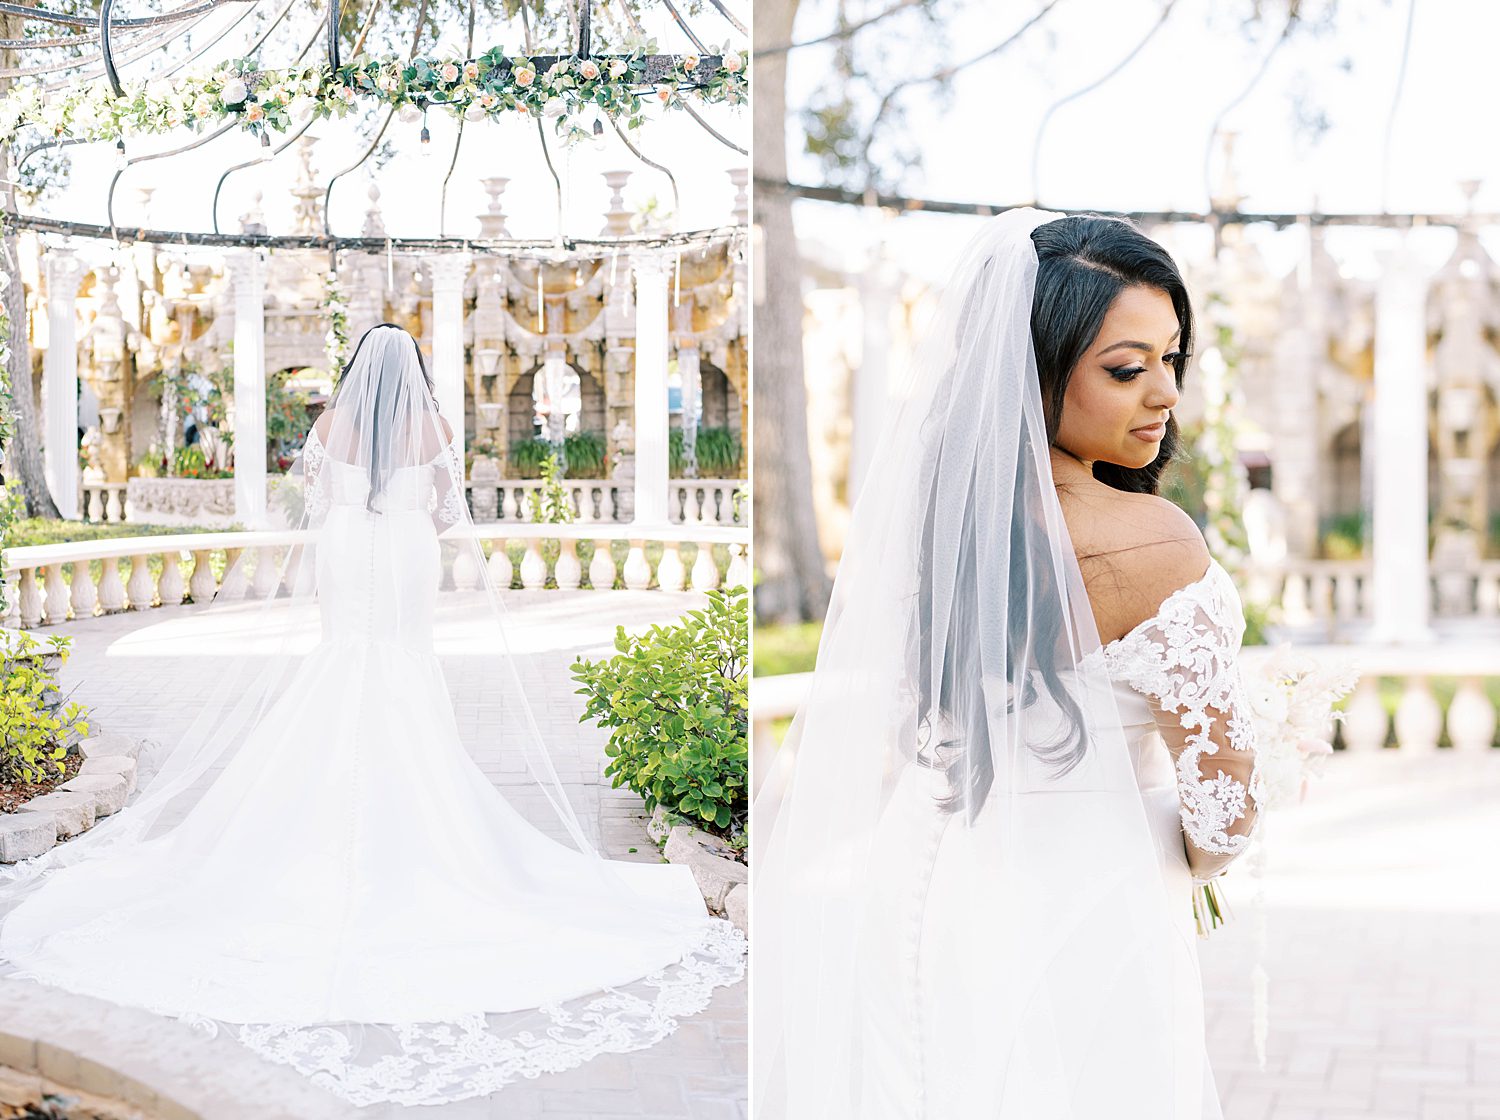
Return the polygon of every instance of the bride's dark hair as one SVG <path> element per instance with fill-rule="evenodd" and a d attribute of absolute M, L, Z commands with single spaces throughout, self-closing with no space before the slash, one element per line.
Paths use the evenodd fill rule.
<path fill-rule="evenodd" d="M 1031 315 L 1032 335 L 1049 439 L 1055 440 L 1073 370 L 1096 340 L 1108 310 L 1120 293 L 1128 287 L 1148 287 L 1165 293 L 1171 301 L 1181 330 L 1174 367 L 1179 390 L 1192 350 L 1194 323 L 1187 288 L 1177 267 L 1167 251 L 1124 219 L 1082 214 L 1040 224 L 1030 235 L 1037 251 L 1038 265 Z M 1130 468 L 1099 460 L 1093 466 L 1094 477 L 1117 490 L 1156 494 L 1161 473 L 1176 457 L 1180 444 L 1176 417 L 1169 416 L 1156 458 L 1144 468 Z"/>
<path fill-rule="evenodd" d="M 1030 234 L 1039 258 L 1031 311 L 1031 332 L 1049 444 L 1055 437 L 1071 372 L 1095 341 L 1112 301 L 1127 287 L 1146 286 L 1166 292 L 1173 304 L 1181 330 L 1175 374 L 1180 389 L 1192 344 L 1193 319 L 1185 283 L 1168 253 L 1124 219 L 1088 215 L 1060 218 L 1037 226 Z M 995 777 L 978 635 L 963 621 L 980 617 L 980 599 L 996 592 L 978 585 L 979 535 L 997 528 L 978 524 L 972 501 L 964 501 L 951 606 L 946 634 L 933 635 L 934 576 L 930 564 L 936 511 L 943 500 L 938 485 L 944 440 L 939 432 L 932 451 L 919 468 L 925 500 L 918 578 L 916 640 L 919 719 L 929 741 L 931 764 L 949 773 L 951 793 L 942 803 L 951 810 L 967 804 L 972 818 L 984 803 Z M 1061 616 L 1066 589 L 1034 587 L 1054 570 L 1045 535 L 1014 515 L 1009 526 L 1009 587 L 1031 592 L 1006 612 L 1005 657 L 1010 694 L 1007 711 L 1029 707 L 1044 691 L 1065 717 L 1065 731 L 1052 742 L 1031 745 L 1037 755 L 1064 774 L 1082 760 L 1088 746 L 1086 720 L 1058 673 L 1084 651 L 1070 650 L 1068 620 Z M 1096 461 L 1093 476 L 1118 490 L 1156 494 L 1161 472 L 1177 453 L 1178 429 L 1172 417 L 1154 463 L 1137 469 Z M 1024 499 L 1041 485 L 1030 446 L 1017 447 L 1014 511 L 1037 507 Z M 966 304 L 957 324 L 961 335 L 986 309 Z M 927 420 L 941 426 L 948 403 L 940 396 Z M 942 673 L 934 691 L 931 673 L 934 655 L 941 655 Z M 957 735 L 939 739 L 941 723 L 964 729 Z M 972 298 L 979 298 L 987 286 L 977 283 Z"/>

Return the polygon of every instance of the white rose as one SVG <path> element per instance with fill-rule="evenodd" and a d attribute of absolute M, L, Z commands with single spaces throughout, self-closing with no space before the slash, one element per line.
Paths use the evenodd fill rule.
<path fill-rule="evenodd" d="M 1271 683 L 1255 685 L 1249 691 L 1249 702 L 1254 713 L 1274 725 L 1279 725 L 1285 721 L 1288 713 L 1288 702 L 1284 690 Z"/>
<path fill-rule="evenodd" d="M 463 115 L 465 119 L 472 122 L 484 119 L 487 115 L 484 106 L 478 101 L 472 101 L 465 109 Z"/>
<path fill-rule="evenodd" d="M 413 124 L 420 120 L 422 116 L 422 111 L 414 104 L 409 102 L 402 105 L 398 112 L 398 116 L 401 122 L 405 124 Z"/>
<path fill-rule="evenodd" d="M 292 100 L 289 109 L 291 115 L 298 118 L 308 117 L 314 114 L 318 106 L 317 98 L 302 94 Z"/>
<path fill-rule="evenodd" d="M 610 62 L 609 69 L 609 74 L 611 78 L 617 79 L 627 72 L 628 66 L 626 61 L 622 59 L 615 59 Z"/>
<path fill-rule="evenodd" d="M 249 94 L 246 84 L 240 78 L 231 78 L 223 83 L 221 90 L 221 97 L 226 105 L 232 105 L 244 102 Z"/>
<path fill-rule="evenodd" d="M 543 107 L 543 114 L 548 118 L 556 118 L 562 115 L 566 112 L 566 106 L 563 100 L 559 98 L 552 98 L 547 100 Z"/>

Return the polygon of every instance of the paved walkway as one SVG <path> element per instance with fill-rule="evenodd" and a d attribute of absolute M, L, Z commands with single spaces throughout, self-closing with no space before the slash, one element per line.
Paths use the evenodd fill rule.
<path fill-rule="evenodd" d="M 398 1116 L 458 1120 L 650 1117 L 738 1120 L 746 1115 L 747 1043 L 745 983 L 718 991 L 705 1013 L 682 1020 L 675 1034 L 649 1050 L 600 1057 L 574 1070 L 511 1086 L 489 1098 L 426 1109 L 352 1109 L 294 1073 L 265 1062 L 228 1039 L 207 1039 L 178 1023 L 27 984 L 0 981 L 0 1025 L 37 1025 L 38 1034 L 161 1089 L 207 1118 L 251 1116 L 258 1120 Z M 575 656 L 610 656 L 617 624 L 637 633 L 702 604 L 696 593 L 520 591 L 508 595 L 511 644 L 526 693 L 584 831 L 612 858 L 652 860 L 660 858 L 646 833 L 640 799 L 600 781 L 607 733 L 578 719 L 583 707 L 568 671 Z M 105 730 L 170 742 L 174 731 L 192 717 L 196 700 L 212 680 L 225 644 L 214 640 L 213 627 L 189 606 L 128 613 L 43 630 L 73 634 L 76 646 L 62 678 Z M 504 742 L 478 748 L 477 762 L 518 808 L 555 835 L 560 827 Z M 464 740 L 481 744 L 494 714 L 460 646 L 441 649 Z M 84 1074 L 85 1090 L 110 1093 L 108 1069 Z M 51 1056 L 57 1080 L 77 1085 L 65 1055 Z"/>
<path fill-rule="evenodd" d="M 1389 750 L 1375 755 L 1338 755 L 1305 804 L 1267 820 L 1266 918 L 1269 1021 L 1266 1067 L 1261 1069 L 1253 1047 L 1250 974 L 1257 957 L 1252 886 L 1238 867 L 1227 884 L 1236 919 L 1201 945 L 1208 1005 L 1209 1045 L 1227 1120 L 1490 1120 L 1500 1119 L 1500 750 L 1476 756 L 1444 750 L 1424 757 Z"/>

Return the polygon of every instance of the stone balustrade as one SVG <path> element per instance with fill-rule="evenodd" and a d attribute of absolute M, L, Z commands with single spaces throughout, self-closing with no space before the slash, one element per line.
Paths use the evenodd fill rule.
<path fill-rule="evenodd" d="M 1361 669 L 1360 683 L 1344 703 L 1345 717 L 1339 725 L 1339 737 L 1345 750 L 1365 753 L 1384 749 L 1388 741 L 1405 753 L 1432 752 L 1445 740 L 1453 749 L 1468 752 L 1497 747 L 1497 707 L 1484 687 L 1487 680 L 1500 679 L 1500 644 L 1480 642 L 1471 644 L 1451 643 L 1420 647 L 1389 647 L 1366 645 L 1296 646 L 1299 653 L 1351 661 Z M 755 677 L 752 683 L 752 769 L 757 787 L 769 771 L 778 746 L 775 722 L 793 717 L 806 698 L 813 673 Z M 1454 678 L 1458 684 L 1444 703 L 1433 686 L 1433 678 Z M 1271 647 L 1255 646 L 1245 648 L 1241 662 L 1249 671 L 1256 659 L 1267 655 Z M 1401 695 L 1392 714 L 1382 698 L 1382 680 L 1388 695 L 1394 685 Z"/>
<path fill-rule="evenodd" d="M 1341 561 L 1303 560 L 1245 572 L 1246 596 L 1251 601 L 1280 603 L 1283 626 L 1294 632 L 1331 638 L 1374 618 L 1372 564 L 1366 560 Z M 1432 571 L 1429 576 L 1429 601 L 1435 619 L 1479 618 L 1500 619 L 1500 560 L 1486 560 L 1469 570 L 1456 572 Z"/>
<path fill-rule="evenodd" d="M 736 514 L 733 494 L 746 484 L 737 479 L 672 479 L 668 485 L 668 517 L 674 523 L 725 525 L 744 525 L 748 523 L 748 511 L 743 508 Z M 472 479 L 466 482 L 472 515 L 477 519 L 509 522 L 528 521 L 543 486 L 540 480 L 503 479 L 493 483 L 477 482 Z M 565 479 L 561 483 L 568 495 L 576 523 L 617 523 L 628 521 L 620 487 L 611 480 Z"/>
<path fill-rule="evenodd" d="M 64 544 L 21 547 L 5 550 L 3 577 L 7 588 L 5 625 L 30 628 L 117 612 L 222 598 L 265 597 L 281 583 L 281 566 L 289 549 L 314 537 L 309 531 L 227 532 L 131 537 Z M 496 587 L 537 589 L 552 585 L 560 589 L 612 589 L 619 580 L 626 589 L 700 590 L 749 584 L 749 529 L 708 526 L 559 525 L 501 522 L 475 526 L 468 532 L 491 545 L 487 566 Z M 445 578 L 460 588 L 480 586 L 471 554 L 454 549 L 444 549 Z M 616 541 L 628 542 L 624 563 L 617 565 L 610 547 Z M 593 543 L 593 553 L 584 569 L 578 546 L 583 540 Z M 511 559 L 507 544 L 520 543 L 522 555 L 518 565 Z M 660 556 L 652 562 L 646 545 L 660 544 Z M 723 569 L 715 556 L 715 545 L 728 553 Z M 696 554 L 684 558 L 682 545 L 696 545 Z"/>
<path fill-rule="evenodd" d="M 127 519 L 126 483 L 101 483 L 84 481 L 82 488 L 81 508 L 84 520 L 91 522 L 121 522 Z"/>

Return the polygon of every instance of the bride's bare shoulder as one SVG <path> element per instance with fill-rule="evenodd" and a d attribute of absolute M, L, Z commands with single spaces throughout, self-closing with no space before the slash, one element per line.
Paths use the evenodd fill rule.
<path fill-rule="evenodd" d="M 1102 640 L 1108 641 L 1123 635 L 1156 614 L 1164 600 L 1175 591 L 1202 578 L 1209 565 L 1210 555 L 1202 533 L 1191 517 L 1177 505 L 1157 495 L 1124 493 L 1103 486 L 1100 491 L 1063 500 L 1064 512 Z"/>

